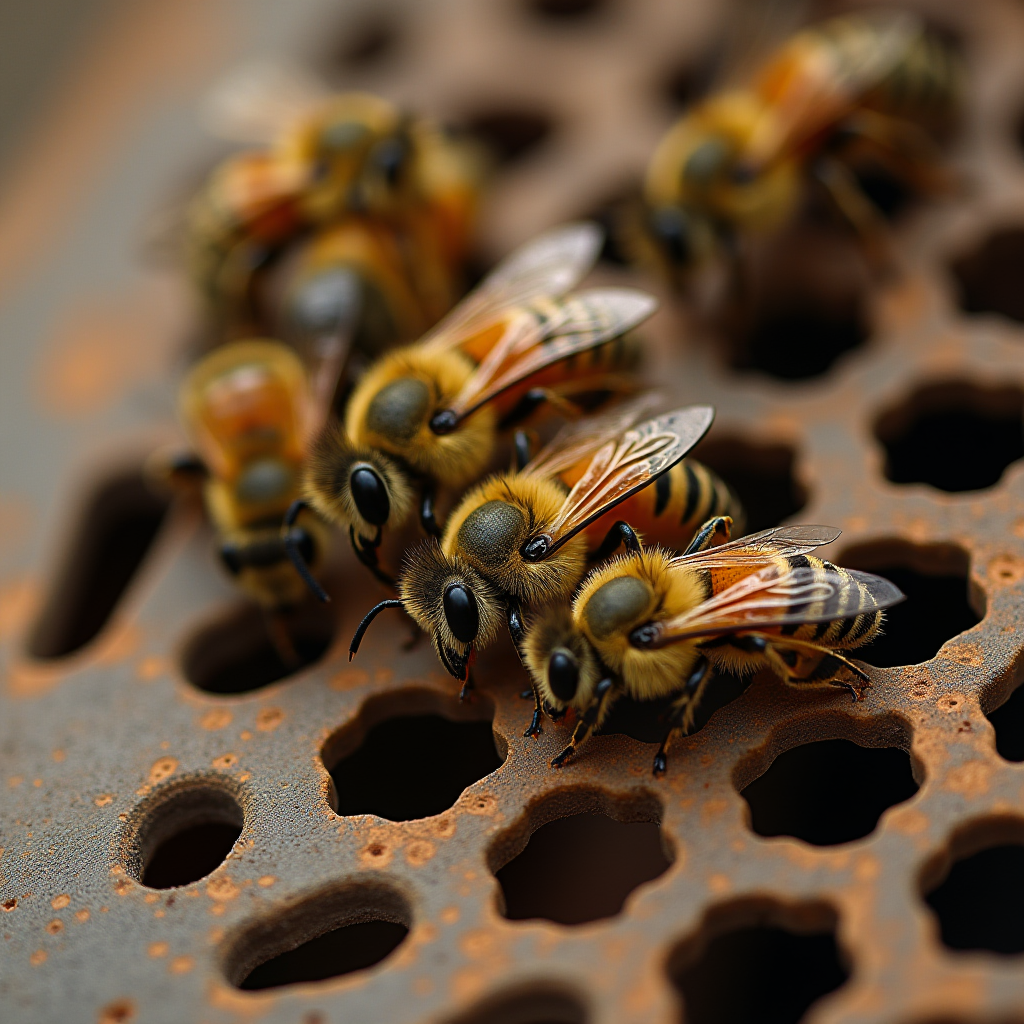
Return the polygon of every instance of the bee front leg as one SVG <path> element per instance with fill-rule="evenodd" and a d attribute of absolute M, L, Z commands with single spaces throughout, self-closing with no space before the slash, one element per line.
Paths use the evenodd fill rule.
<path fill-rule="evenodd" d="M 614 680 L 610 677 L 605 677 L 597 684 L 592 700 L 581 716 L 573 732 L 569 745 L 551 761 L 551 768 L 562 768 L 576 753 L 578 748 L 591 736 L 606 714 L 617 693 L 614 688 Z"/>
<path fill-rule="evenodd" d="M 702 656 L 687 681 L 680 696 L 673 704 L 669 720 L 669 728 L 654 758 L 653 772 L 656 776 L 664 773 L 667 769 L 667 746 L 675 736 L 688 734 L 693 728 L 695 715 L 710 679 L 710 664 L 706 658 Z"/>
<path fill-rule="evenodd" d="M 380 568 L 377 554 L 377 550 L 381 542 L 382 530 L 378 528 L 376 536 L 364 546 L 359 542 L 367 538 L 357 537 L 353 526 L 350 526 L 349 532 L 351 545 L 359 561 L 370 570 L 373 575 L 382 583 L 392 589 L 396 589 L 396 583 L 394 579 Z"/>
<path fill-rule="evenodd" d="M 539 690 L 535 686 L 533 690 L 534 706 L 530 723 L 523 735 L 528 738 L 536 738 L 542 733 L 542 702 Z"/>
<path fill-rule="evenodd" d="M 642 554 L 642 547 L 638 536 L 629 524 L 624 521 L 617 521 L 609 530 L 601 544 L 587 559 L 593 562 L 600 561 L 615 553 L 621 543 L 629 554 Z"/>
<path fill-rule="evenodd" d="M 689 555 L 704 551 L 715 544 L 727 542 L 731 537 L 733 521 L 730 516 L 717 516 L 706 522 L 695 535 L 683 554 Z"/>

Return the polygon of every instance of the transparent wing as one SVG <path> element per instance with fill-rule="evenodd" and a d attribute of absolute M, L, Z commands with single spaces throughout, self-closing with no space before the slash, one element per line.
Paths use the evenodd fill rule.
<path fill-rule="evenodd" d="M 451 404 L 450 409 L 460 419 L 549 366 L 594 349 L 633 328 L 652 314 L 657 306 L 657 300 L 640 290 L 607 288 L 585 291 L 554 302 L 545 303 L 542 310 L 525 309 L 519 322 L 510 328 L 477 369 Z"/>
<path fill-rule="evenodd" d="M 588 272 L 598 257 L 604 234 L 598 225 L 587 221 L 556 228 L 525 244 L 507 257 L 464 299 L 422 339 L 422 343 L 441 350 L 456 347 L 464 340 L 500 318 L 508 310 L 542 296 L 557 298 L 573 288 Z"/>
<path fill-rule="evenodd" d="M 680 461 L 709 429 L 714 417 L 713 408 L 706 406 L 693 406 L 677 410 L 629 429 L 617 440 L 609 441 L 596 452 L 581 477 L 573 487 L 548 533 L 551 538 L 552 549 L 577 533 L 609 510 L 652 482 L 658 476 Z"/>
<path fill-rule="evenodd" d="M 856 571 L 802 567 L 785 569 L 778 565 L 769 565 L 735 583 L 688 613 L 657 624 L 658 634 L 653 645 L 657 646 L 711 635 L 842 619 L 887 608 L 903 600 L 905 596 L 895 585 L 881 577 Z"/>
<path fill-rule="evenodd" d="M 836 527 L 817 525 L 777 526 L 694 554 L 676 556 L 670 564 L 683 564 L 699 569 L 726 568 L 761 563 L 776 556 L 790 556 L 804 554 L 831 543 L 839 537 L 842 531 Z"/>
<path fill-rule="evenodd" d="M 882 10 L 836 18 L 795 35 L 764 68 L 755 85 L 765 102 L 766 114 L 752 134 L 740 158 L 744 165 L 756 170 L 789 153 L 801 150 L 810 140 L 848 114 L 866 93 L 884 79 L 906 52 L 911 39 L 922 30 L 918 18 L 906 11 Z"/>

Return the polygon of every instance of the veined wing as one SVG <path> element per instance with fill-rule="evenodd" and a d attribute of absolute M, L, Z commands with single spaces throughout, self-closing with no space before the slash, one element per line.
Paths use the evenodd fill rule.
<path fill-rule="evenodd" d="M 463 300 L 421 339 L 421 343 L 443 350 L 457 346 L 503 316 L 510 310 L 540 296 L 559 297 L 575 286 L 590 269 L 597 258 L 604 237 L 601 229 L 592 222 L 580 222 L 556 228 L 525 244 L 508 256 Z"/>
<path fill-rule="evenodd" d="M 841 530 L 830 526 L 816 525 L 797 525 L 776 527 L 730 541 L 721 545 L 688 555 L 680 555 L 671 560 L 671 564 L 701 569 L 726 568 L 762 563 L 776 556 L 790 556 L 804 554 L 835 541 L 841 534 Z"/>
<path fill-rule="evenodd" d="M 532 308 L 527 307 L 473 374 L 449 407 L 457 422 L 508 390 L 550 366 L 596 348 L 636 326 L 652 314 L 657 306 L 657 299 L 639 290 L 620 288 L 607 288 L 586 291 Z"/>
<path fill-rule="evenodd" d="M 557 516 L 545 535 L 546 539 L 537 550 L 544 550 L 544 558 L 598 518 L 644 487 L 685 457 L 687 453 L 705 434 L 713 421 L 714 410 L 707 406 L 692 406 L 677 410 L 629 429 L 619 438 L 606 443 L 595 453 L 583 475 L 572 488 Z"/>
<path fill-rule="evenodd" d="M 907 50 L 910 40 L 921 30 L 919 20 L 909 12 L 886 10 L 835 18 L 796 34 L 764 68 L 755 87 L 765 104 L 765 114 L 738 160 L 753 171 L 797 150 L 852 111 L 861 98 L 889 74 Z"/>
<path fill-rule="evenodd" d="M 776 565 L 769 565 L 735 583 L 683 615 L 654 624 L 655 636 L 646 646 L 658 647 L 685 640 L 730 633 L 835 620 L 877 611 L 891 606 L 903 600 L 905 595 L 893 584 L 881 577 L 851 570 L 819 569 L 804 567 L 784 569 Z"/>

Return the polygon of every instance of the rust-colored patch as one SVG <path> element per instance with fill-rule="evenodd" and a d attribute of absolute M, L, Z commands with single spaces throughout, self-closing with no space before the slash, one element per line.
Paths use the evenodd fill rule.
<path fill-rule="evenodd" d="M 474 929 L 464 934 L 459 942 L 459 947 L 469 959 L 479 959 L 491 956 L 499 947 L 499 938 L 492 929 Z"/>
<path fill-rule="evenodd" d="M 713 798 L 704 802 L 701 807 L 701 820 L 703 825 L 709 825 L 724 814 L 728 810 L 729 804 L 727 800 L 720 798 Z"/>
<path fill-rule="evenodd" d="M 186 955 L 175 957 L 168 965 L 168 969 L 170 973 L 178 975 L 188 973 L 194 968 L 195 964 L 193 957 Z"/>
<path fill-rule="evenodd" d="M 22 632 L 34 615 L 38 606 L 40 593 L 38 585 L 31 579 L 26 578 L 12 582 L 0 587 L 0 639 L 6 639 Z"/>
<path fill-rule="evenodd" d="M 406 847 L 405 854 L 407 862 L 412 866 L 420 866 L 433 858 L 436 852 L 436 848 L 433 843 L 426 840 L 415 840 Z"/>
<path fill-rule="evenodd" d="M 46 930 L 49 934 L 54 935 L 60 934 L 64 929 L 64 924 L 60 919 L 54 918 L 46 926 Z"/>
<path fill-rule="evenodd" d="M 899 833 L 906 835 L 918 835 L 926 832 L 929 826 L 929 819 L 924 813 L 914 808 L 908 808 L 904 807 L 891 811 L 887 819 L 890 826 Z"/>
<path fill-rule="evenodd" d="M 51 754 L 52 759 L 57 763 L 62 763 L 66 758 L 66 754 L 63 749 L 57 748 L 52 751 Z"/>
<path fill-rule="evenodd" d="M 120 999 L 102 1008 L 98 1019 L 99 1024 L 125 1024 L 136 1016 L 135 1004 L 129 999 Z"/>
<path fill-rule="evenodd" d="M 125 896 L 131 889 L 131 883 L 125 879 L 119 879 L 113 884 L 114 892 L 119 896 Z"/>
<path fill-rule="evenodd" d="M 178 766 L 177 760 L 173 757 L 168 756 L 159 758 L 153 763 L 148 776 L 148 780 L 150 784 L 154 785 L 162 781 L 167 778 L 175 772 Z"/>
<path fill-rule="evenodd" d="M 75 912 L 75 919 L 80 923 L 87 923 L 91 915 L 89 910 L 87 908 L 83 908 Z"/>
<path fill-rule="evenodd" d="M 370 682 L 370 673 L 365 669 L 357 667 L 348 667 L 333 676 L 328 684 L 330 689 L 337 691 L 345 691 L 365 686 Z"/>
<path fill-rule="evenodd" d="M 275 707 L 267 707 L 260 710 L 256 717 L 256 729 L 262 732 L 271 732 L 277 729 L 284 719 L 285 713 L 281 708 Z"/>
<path fill-rule="evenodd" d="M 114 796 L 113 794 L 105 793 L 96 796 L 93 801 L 97 807 L 104 807 L 108 806 L 113 802 Z"/>
<path fill-rule="evenodd" d="M 149 944 L 147 951 L 149 956 L 153 958 L 160 958 L 166 956 L 169 951 L 169 943 L 165 941 L 157 941 Z"/>
<path fill-rule="evenodd" d="M 168 674 L 170 667 L 166 659 L 155 655 L 149 655 L 140 659 L 136 667 L 136 675 L 139 680 L 145 682 L 151 682 L 163 675 Z"/>
<path fill-rule="evenodd" d="M 235 899 L 240 893 L 240 888 L 229 875 L 224 875 L 207 882 L 206 889 L 207 895 L 216 902 L 227 902 Z"/>
<path fill-rule="evenodd" d="M 984 662 L 984 654 L 980 644 L 965 641 L 953 644 L 944 652 L 944 656 L 955 663 L 975 667 L 981 666 Z"/>
<path fill-rule="evenodd" d="M 217 769 L 227 769 L 236 765 L 239 760 L 239 755 L 233 752 L 228 752 L 216 758 L 211 762 L 212 766 Z"/>
<path fill-rule="evenodd" d="M 393 858 L 393 850 L 388 844 L 380 840 L 373 840 L 361 849 L 359 855 L 360 859 L 365 865 L 376 868 L 382 868 L 388 866 Z"/>
<path fill-rule="evenodd" d="M 856 857 L 853 871 L 854 877 L 857 881 L 862 883 L 875 881 L 881 874 L 882 865 L 877 857 L 869 854 L 862 854 Z"/>
<path fill-rule="evenodd" d="M 217 731 L 224 728 L 230 724 L 233 718 L 232 713 L 228 708 L 213 708 L 206 712 L 199 718 L 198 723 L 201 728 L 208 731 Z"/>
<path fill-rule="evenodd" d="M 732 885 L 728 875 L 721 873 L 714 873 L 708 877 L 707 884 L 710 891 L 718 896 L 722 895 L 730 890 Z"/>
<path fill-rule="evenodd" d="M 987 576 L 995 585 L 1012 585 L 1018 583 L 1024 576 L 1024 560 L 1010 554 L 1003 553 L 997 556 L 989 562 L 987 569 Z"/>
<path fill-rule="evenodd" d="M 441 816 L 434 820 L 433 827 L 434 833 L 439 837 L 447 839 L 454 835 L 456 831 L 456 821 L 454 817 L 446 816 Z"/>
<path fill-rule="evenodd" d="M 917 679 L 911 685 L 909 691 L 909 696 L 915 700 L 924 700 L 928 698 L 932 691 L 933 685 L 931 681 L 926 679 Z"/>
<path fill-rule="evenodd" d="M 471 814 L 483 816 L 490 816 L 494 814 L 497 809 L 497 800 L 492 794 L 484 793 L 485 794 L 471 795 L 457 805 Z"/>
<path fill-rule="evenodd" d="M 277 882 L 276 876 L 267 874 L 259 877 L 257 883 L 260 887 L 267 888 L 271 887 Z"/>
<path fill-rule="evenodd" d="M 456 906 L 452 905 L 443 909 L 440 914 L 440 918 L 444 924 L 451 925 L 457 923 L 460 917 L 460 909 Z"/>
<path fill-rule="evenodd" d="M 936 705 L 940 711 L 947 713 L 955 712 L 962 708 L 964 702 L 964 698 L 963 694 L 957 693 L 949 693 L 943 695 L 936 700 Z"/>
<path fill-rule="evenodd" d="M 51 899 L 51 905 L 54 910 L 61 910 L 67 907 L 71 902 L 69 894 L 60 894 Z"/>
<path fill-rule="evenodd" d="M 10 898 L 0 903 L 0 911 L 7 912 L 13 912 L 17 907 L 18 903 L 17 898 Z"/>
<path fill-rule="evenodd" d="M 979 760 L 969 760 L 948 772 L 944 781 L 945 788 L 968 797 L 975 797 L 983 795 L 988 792 L 992 770 L 988 764 Z"/>
<path fill-rule="evenodd" d="M 32 953 L 29 959 L 30 963 L 33 967 L 39 966 L 46 962 L 48 955 L 46 951 L 42 949 L 39 949 Z"/>

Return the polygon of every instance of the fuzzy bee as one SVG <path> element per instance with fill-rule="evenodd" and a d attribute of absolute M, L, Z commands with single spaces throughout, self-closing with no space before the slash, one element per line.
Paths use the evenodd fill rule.
<path fill-rule="evenodd" d="M 431 540 L 409 551 L 398 585 L 400 598 L 379 602 L 362 621 L 349 650 L 354 655 L 369 624 L 384 608 L 401 607 L 429 634 L 444 668 L 468 689 L 473 653 L 493 641 L 504 622 L 517 646 L 523 638 L 523 612 L 543 605 L 567 601 L 584 574 L 589 557 L 607 555 L 624 541 L 632 550 L 640 546 L 630 521 L 650 522 L 657 495 L 652 485 L 663 474 L 673 470 L 710 427 L 714 411 L 708 406 L 691 406 L 635 425 L 639 402 L 569 425 L 522 470 L 492 476 L 468 492 L 450 516 L 441 540 Z M 692 524 L 672 519 L 660 522 L 659 538 L 680 548 L 692 538 Z M 541 705 L 539 691 L 528 735 L 539 733 Z"/>
<path fill-rule="evenodd" d="M 881 577 L 838 567 L 808 553 L 835 540 L 841 531 L 825 526 L 778 527 L 732 541 L 727 517 L 708 521 L 682 555 L 638 546 L 591 572 L 570 603 L 550 607 L 531 625 L 523 645 L 524 659 L 543 702 L 558 717 L 572 706 L 579 717 L 569 745 L 552 761 L 552 767 L 562 767 L 601 724 L 616 699 L 624 694 L 641 702 L 676 694 L 667 731 L 653 763 L 656 775 L 666 771 L 666 749 L 673 736 L 690 731 L 698 705 L 716 669 L 742 675 L 767 667 L 790 685 L 822 684 L 845 687 L 859 699 L 870 680 L 845 654 L 879 635 L 884 609 L 904 599 L 898 588 Z"/>

